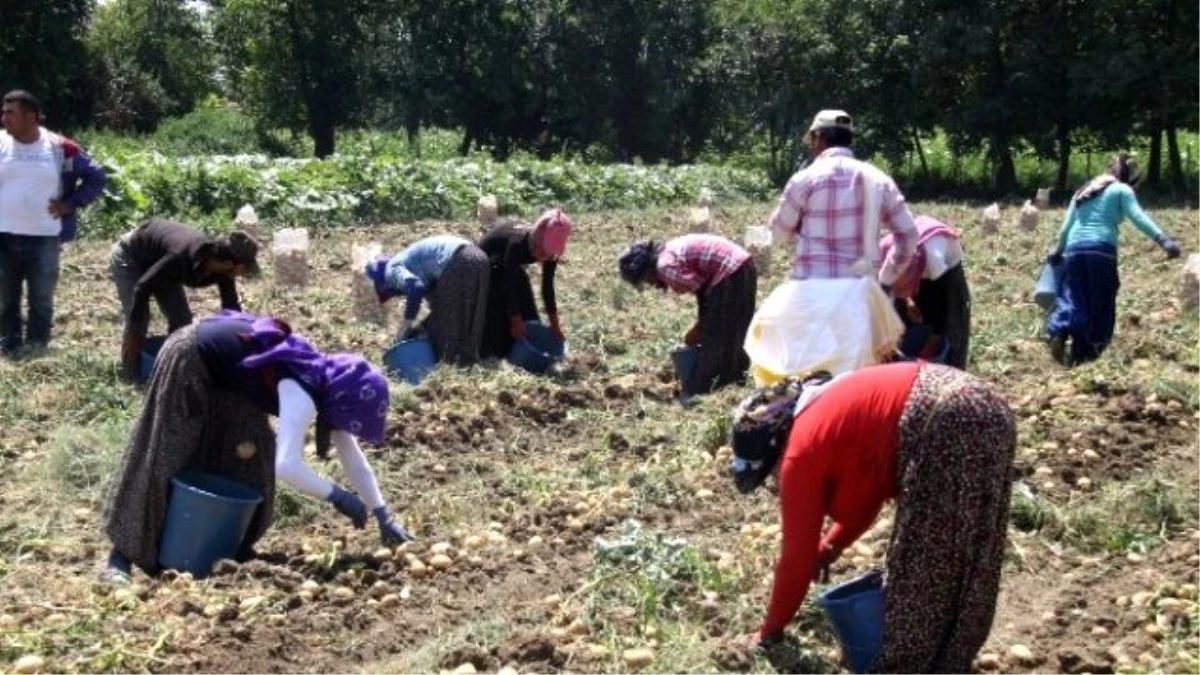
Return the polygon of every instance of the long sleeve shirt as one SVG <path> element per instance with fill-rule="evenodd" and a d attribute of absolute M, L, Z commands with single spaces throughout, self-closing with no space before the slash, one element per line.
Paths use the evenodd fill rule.
<path fill-rule="evenodd" d="M 488 257 L 491 267 L 500 269 L 506 284 L 515 289 L 520 282 L 519 276 L 523 266 L 536 262 L 532 252 L 531 231 L 509 221 L 493 227 L 480 241 L 478 245 Z M 547 314 L 557 314 L 554 282 L 557 265 L 557 260 L 549 260 L 542 263 L 541 292 Z M 521 314 L 520 294 L 511 291 L 507 295 L 509 305 L 507 309 L 510 316 Z"/>
<path fill-rule="evenodd" d="M 722 237 L 706 234 L 690 234 L 667 241 L 657 259 L 656 267 L 659 278 L 666 286 L 677 293 L 702 293 L 724 280 L 750 259 L 750 254 L 738 245 Z"/>
<path fill-rule="evenodd" d="M 1136 228 L 1148 237 L 1156 241 L 1163 236 L 1162 230 L 1142 209 L 1131 187 L 1123 183 L 1117 182 L 1110 185 L 1099 195 L 1080 204 L 1073 201 L 1069 207 L 1059 234 L 1059 249 L 1064 250 L 1073 244 L 1086 243 L 1107 243 L 1116 248 L 1118 244 L 1120 224 L 1127 218 L 1132 221 Z"/>
<path fill-rule="evenodd" d="M 795 242 L 792 279 L 845 278 L 855 276 L 854 266 L 865 254 L 863 237 L 866 204 L 863 175 L 880 188 L 879 223 L 893 233 L 897 246 L 884 264 L 883 282 L 890 283 L 886 277 L 902 272 L 908 264 L 916 248 L 917 235 L 912 216 L 903 196 L 893 180 L 877 168 L 855 159 L 850 148 L 834 147 L 823 151 L 811 165 L 795 174 L 789 181 L 769 222 L 774 241 Z"/>
<path fill-rule="evenodd" d="M 841 552 L 871 526 L 884 503 L 896 494 L 896 456 L 899 421 L 920 366 L 913 362 L 864 368 L 838 378 L 796 417 L 780 467 L 779 485 L 782 525 L 782 546 L 767 614 L 760 630 L 765 634 L 783 629 L 798 611 L 816 571 L 819 552 L 823 547 Z M 827 515 L 835 522 L 822 539 L 821 528 Z"/>
<path fill-rule="evenodd" d="M 463 246 L 470 245 L 470 241 L 454 235 L 439 235 L 422 239 L 410 245 L 394 256 L 386 264 L 384 276 L 389 289 L 406 296 L 405 319 L 414 320 L 419 313 L 421 301 L 436 283 L 450 263 L 453 257 Z"/>
<path fill-rule="evenodd" d="M 182 223 L 160 219 L 150 219 L 124 238 L 125 251 L 131 262 L 143 271 L 135 286 L 132 307 L 130 311 L 132 321 L 144 321 L 148 316 L 150 298 L 159 290 L 178 285 L 197 287 L 218 286 L 222 309 L 241 310 L 235 280 L 231 276 L 210 274 L 204 266 L 215 251 L 216 244 L 210 236 Z"/>
<path fill-rule="evenodd" d="M 196 348 L 215 386 L 223 389 L 241 392 L 263 413 L 277 417 L 276 430 L 276 475 L 303 493 L 321 499 L 328 498 L 334 483 L 315 473 L 303 460 L 306 431 L 316 420 L 320 403 L 324 397 L 321 391 L 307 384 L 287 367 L 274 364 L 255 369 L 247 369 L 241 363 L 252 351 L 249 343 L 241 337 L 248 327 L 243 321 L 231 320 L 201 322 L 197 330 Z M 335 429 L 330 432 L 330 440 L 336 449 L 345 475 L 370 510 L 385 504 L 375 475 L 354 436 L 346 431 Z"/>

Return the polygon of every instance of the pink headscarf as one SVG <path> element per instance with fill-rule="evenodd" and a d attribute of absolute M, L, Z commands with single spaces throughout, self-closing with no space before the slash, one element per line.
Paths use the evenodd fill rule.
<path fill-rule="evenodd" d="M 914 297 L 924 274 L 926 257 L 923 245 L 935 236 L 942 236 L 954 239 L 960 239 L 959 231 L 944 223 L 928 216 L 922 215 L 913 219 L 918 233 L 918 243 L 916 252 L 907 269 L 895 279 L 892 289 L 895 297 L 904 298 Z M 894 236 L 889 234 L 880 241 L 877 264 L 882 264 L 894 245 Z"/>
<path fill-rule="evenodd" d="M 535 243 L 545 254 L 554 259 L 560 258 L 565 252 L 566 247 L 573 225 L 569 217 L 560 209 L 548 209 L 539 217 L 534 226 L 532 234 Z"/>

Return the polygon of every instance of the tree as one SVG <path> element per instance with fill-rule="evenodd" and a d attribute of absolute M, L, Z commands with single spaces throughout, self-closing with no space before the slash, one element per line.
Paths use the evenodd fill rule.
<path fill-rule="evenodd" d="M 369 0 L 228 0 L 216 8 L 218 33 L 224 55 L 227 83 L 234 98 L 242 100 L 261 125 L 305 130 L 313 140 L 315 156 L 325 158 L 335 151 L 336 128 L 359 119 L 362 111 L 362 86 L 368 62 L 365 27 L 373 21 L 377 7 Z"/>
<path fill-rule="evenodd" d="M 193 109 L 197 102 L 214 90 L 215 53 L 208 32 L 204 16 L 196 5 L 180 0 L 112 0 L 99 6 L 88 32 L 87 45 L 101 66 L 102 86 L 99 115 L 104 125 L 119 129 L 153 130 L 164 117 L 181 115 Z"/>
<path fill-rule="evenodd" d="M 1200 49 L 1195 26 L 1200 20 L 1200 8 L 1194 3 L 1154 0 L 1136 3 L 1118 3 L 1113 0 L 1113 21 L 1111 35 L 1117 43 L 1109 47 L 1119 49 L 1120 64 L 1134 73 L 1134 80 L 1123 91 L 1127 105 L 1121 107 L 1129 122 L 1144 122 L 1143 130 L 1151 137 L 1152 146 L 1161 148 L 1156 139 L 1166 136 L 1172 190 L 1179 193 L 1185 189 L 1182 163 L 1177 138 L 1178 128 L 1194 129 L 1198 121 L 1196 101 L 1200 91 Z M 1152 186 L 1156 184 L 1159 157 L 1150 157 Z"/>
<path fill-rule="evenodd" d="M 565 87 L 577 87 L 576 81 L 591 83 L 598 78 L 604 86 L 596 92 L 594 109 L 611 125 L 616 146 L 624 152 L 651 162 L 682 159 L 700 148 L 707 136 L 707 116 L 697 113 L 707 107 L 712 86 L 704 80 L 703 61 L 713 37 L 711 0 L 571 0 L 566 6 L 575 23 L 569 41 L 560 45 L 559 50 L 576 53 L 567 61 L 598 72 L 575 71 L 562 73 Z"/>
<path fill-rule="evenodd" d="M 63 129 L 84 125 L 90 119 L 95 93 L 85 47 L 82 38 L 93 4 L 92 0 L 58 0 L 54 2 L 31 2 L 27 0 L 0 0 L 0 16 L 4 17 L 5 38 L 0 43 L 0 93 L 14 89 L 27 89 L 40 100 L 48 124 Z"/>

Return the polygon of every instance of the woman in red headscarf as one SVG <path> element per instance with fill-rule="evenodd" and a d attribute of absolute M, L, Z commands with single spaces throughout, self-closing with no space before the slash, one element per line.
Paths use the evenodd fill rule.
<path fill-rule="evenodd" d="M 541 292 L 551 330 L 560 341 L 564 338 L 555 297 L 554 279 L 558 261 L 564 253 L 572 227 L 571 219 L 560 209 L 550 209 L 542 214 L 531 229 L 513 222 L 502 223 L 492 228 L 479 242 L 479 247 L 487 255 L 490 265 L 487 307 L 480 357 L 506 358 L 515 341 L 525 337 L 526 322 L 539 319 L 530 278 L 524 266 L 537 262 L 542 266 Z"/>

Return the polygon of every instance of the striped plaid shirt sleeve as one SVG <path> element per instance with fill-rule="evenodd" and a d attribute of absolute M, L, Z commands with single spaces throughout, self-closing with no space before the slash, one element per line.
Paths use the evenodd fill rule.
<path fill-rule="evenodd" d="M 668 248 L 660 256 L 657 263 L 657 270 L 661 281 L 670 289 L 681 294 L 697 292 L 703 284 L 703 280 L 691 266 L 682 251 L 676 251 Z"/>
<path fill-rule="evenodd" d="M 880 283 L 892 284 L 898 276 L 902 274 L 911 262 L 915 254 L 919 235 L 912 215 L 903 196 L 894 182 L 890 180 L 883 191 L 881 207 L 882 215 L 881 221 L 893 234 L 895 243 L 890 254 L 879 272 Z"/>
<path fill-rule="evenodd" d="M 801 207 L 804 199 L 803 194 L 806 190 L 804 182 L 799 179 L 798 173 L 789 180 L 782 193 L 779 202 L 768 222 L 768 227 L 772 234 L 772 241 L 778 243 L 791 243 L 795 239 L 802 216 Z"/>

